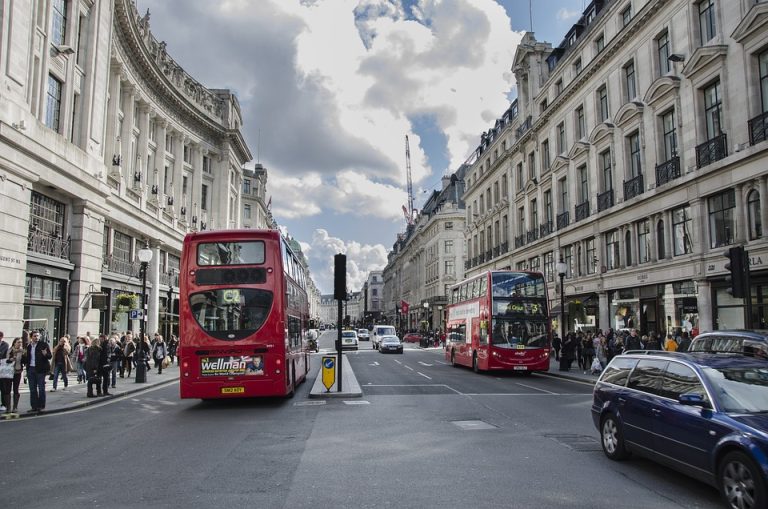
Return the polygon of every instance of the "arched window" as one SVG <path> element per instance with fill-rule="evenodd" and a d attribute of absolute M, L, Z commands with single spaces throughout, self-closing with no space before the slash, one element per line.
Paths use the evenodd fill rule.
<path fill-rule="evenodd" d="M 762 237 L 762 224 L 761 219 L 760 198 L 758 190 L 752 190 L 748 195 L 747 203 L 748 211 L 749 239 L 752 240 Z"/>
<path fill-rule="evenodd" d="M 665 248 L 664 225 L 664 220 L 659 220 L 657 224 L 657 257 L 660 261 L 665 258 Z"/>
<path fill-rule="evenodd" d="M 630 230 L 628 230 L 625 235 L 625 266 L 629 266 L 632 265 L 632 235 Z"/>

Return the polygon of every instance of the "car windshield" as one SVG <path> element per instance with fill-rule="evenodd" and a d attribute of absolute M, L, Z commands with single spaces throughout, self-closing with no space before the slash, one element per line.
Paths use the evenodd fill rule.
<path fill-rule="evenodd" d="M 389 342 L 398 343 L 400 342 L 399 338 L 398 338 L 394 336 L 385 336 L 382 338 L 382 342 L 389 343 Z"/>
<path fill-rule="evenodd" d="M 363 329 L 360 329 L 358 332 L 358 334 L 367 334 L 367 330 Z"/>
<path fill-rule="evenodd" d="M 342 337 L 349 338 L 354 338 L 356 337 L 356 333 L 353 331 L 348 331 L 350 332 L 344 331 L 342 333 Z"/>
<path fill-rule="evenodd" d="M 507 348 L 542 348 L 547 346 L 546 322 L 542 321 L 509 319 L 494 318 L 491 339 L 491 344 L 498 347 Z"/>
<path fill-rule="evenodd" d="M 394 327 L 388 326 L 386 327 L 377 327 L 377 334 L 381 336 L 382 335 L 391 335 L 395 334 L 395 330 Z"/>
<path fill-rule="evenodd" d="M 768 366 L 764 367 L 726 368 L 707 368 L 703 370 L 712 385 L 716 397 L 723 411 L 734 413 L 757 413 L 768 412 Z"/>

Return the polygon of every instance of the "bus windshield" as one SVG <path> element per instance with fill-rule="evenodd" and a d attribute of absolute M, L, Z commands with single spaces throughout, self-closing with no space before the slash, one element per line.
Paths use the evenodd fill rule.
<path fill-rule="evenodd" d="M 245 242 L 216 242 L 202 243 L 198 245 L 197 256 L 197 265 L 204 266 L 235 265 L 252 264 L 263 264 L 265 260 L 265 245 L 263 241 L 249 241 Z"/>
<path fill-rule="evenodd" d="M 546 320 L 534 320 L 528 319 L 524 320 L 513 318 L 497 318 L 493 318 L 493 324 L 491 338 L 491 344 L 496 347 L 521 349 L 522 348 L 545 348 L 548 344 Z"/>
<path fill-rule="evenodd" d="M 503 272 L 492 274 L 492 297 L 510 298 L 527 297 L 546 298 L 546 295 L 543 276 L 540 274 L 534 274 L 522 272 Z"/>
<path fill-rule="evenodd" d="M 215 338 L 223 340 L 238 340 L 244 338 L 260 329 L 264 323 L 271 309 L 273 298 L 272 292 L 264 290 L 239 288 L 230 288 L 205 291 L 190 295 L 189 300 L 191 311 L 198 325 L 210 335 Z"/>

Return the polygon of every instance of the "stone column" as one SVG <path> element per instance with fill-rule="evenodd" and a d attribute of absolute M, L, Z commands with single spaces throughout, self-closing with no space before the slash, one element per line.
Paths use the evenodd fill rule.
<path fill-rule="evenodd" d="M 735 191 L 734 230 L 734 243 L 739 244 L 746 242 L 747 236 L 746 232 L 747 230 L 746 226 L 747 226 L 746 206 L 743 192 L 745 187 L 741 184 L 737 184 L 735 187 Z"/>
<path fill-rule="evenodd" d="M 159 245 L 153 244 L 149 244 L 153 253 L 152 258 L 147 268 L 147 290 L 148 296 L 147 326 L 146 331 L 150 337 L 159 329 L 159 307 L 160 287 L 159 276 L 160 258 L 161 254 Z"/>
<path fill-rule="evenodd" d="M 649 255 L 649 260 L 654 263 L 658 261 L 658 246 L 659 248 L 658 230 L 657 226 L 659 221 L 662 216 L 659 214 L 651 214 L 649 221 L 651 240 L 649 247 L 650 252 Z"/>
<path fill-rule="evenodd" d="M 705 200 L 698 198 L 693 198 L 690 202 L 693 230 L 692 249 L 694 254 L 702 254 L 709 251 L 708 235 L 706 233 L 707 218 L 706 209 L 706 204 Z"/>
<path fill-rule="evenodd" d="M 194 230 L 198 229 L 201 221 L 201 188 L 203 181 L 203 159 L 209 152 L 204 149 L 196 149 L 193 161 L 193 176 L 190 183 L 191 197 L 191 209 L 191 213 L 188 211 L 190 227 Z M 197 224 L 192 224 L 192 217 L 197 216 Z"/>
<path fill-rule="evenodd" d="M 149 145 L 150 107 L 145 103 L 139 104 L 139 126 L 140 132 L 138 140 L 137 155 L 137 161 L 134 161 L 135 165 L 130 178 L 132 182 L 132 187 L 136 189 L 141 189 L 142 183 L 146 183 L 151 171 L 149 167 L 148 157 L 149 153 Z M 137 171 L 142 171 L 141 182 L 135 182 L 134 175 Z"/>
<path fill-rule="evenodd" d="M 107 113 L 104 161 L 109 173 L 119 171 L 119 167 L 113 166 L 113 156 L 119 155 L 120 149 L 119 143 L 117 138 L 121 136 L 121 132 L 118 131 L 118 120 L 119 98 L 121 82 L 121 67 L 114 64 L 110 72 L 109 95 L 111 99 Z"/>
<path fill-rule="evenodd" d="M 172 169 L 172 175 L 169 179 L 169 187 L 167 191 L 167 196 L 173 196 L 175 206 L 175 200 L 180 197 L 175 194 L 177 188 L 180 188 L 180 186 L 183 174 L 184 160 L 184 148 L 189 138 L 178 132 L 174 134 L 174 144 L 173 151 L 174 161 Z M 167 198 L 165 198 L 164 206 L 168 206 Z M 169 206 L 169 212 L 172 210 Z"/>
<path fill-rule="evenodd" d="M 120 147 L 123 186 L 131 187 L 135 165 L 131 148 L 133 136 L 133 119 L 135 104 L 134 100 L 135 96 L 134 88 L 130 85 L 124 84 L 121 90 L 123 101 L 123 114 L 122 129 L 120 135 Z M 125 189 L 121 188 L 121 196 Z"/>
<path fill-rule="evenodd" d="M 699 329 L 701 332 L 714 330 L 714 324 L 712 295 L 711 282 L 705 279 L 695 280 L 698 288 L 697 297 L 697 304 L 699 320 Z"/>
<path fill-rule="evenodd" d="M 105 211 L 98 210 L 94 205 L 86 201 L 82 200 L 74 203 L 72 218 L 72 227 L 70 231 L 70 259 L 75 266 L 68 288 L 68 317 L 66 329 L 73 336 L 90 331 L 110 332 L 100 330 L 100 310 L 91 308 L 91 293 L 101 291 L 102 263 L 101 257 L 102 249 Z"/>
<path fill-rule="evenodd" d="M 610 309 L 608 295 L 607 291 L 598 292 L 599 304 L 599 328 L 604 331 L 611 327 L 610 318 Z"/>
<path fill-rule="evenodd" d="M 0 179 L 0 203 L 2 203 L 2 228 L 0 250 L 0 318 L 0 331 L 4 331 L 8 341 L 14 337 L 21 336 L 27 262 L 27 249 L 30 218 L 30 208 L 32 181 L 36 178 L 30 171 L 25 178 L 12 172 L 8 174 L 4 167 Z M 14 165 L 10 168 L 11 172 L 15 170 Z"/>

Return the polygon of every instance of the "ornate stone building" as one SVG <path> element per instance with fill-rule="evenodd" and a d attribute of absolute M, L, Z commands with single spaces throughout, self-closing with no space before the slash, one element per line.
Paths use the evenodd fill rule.
<path fill-rule="evenodd" d="M 530 32 L 524 36 L 512 64 L 517 82 L 518 98 L 489 131 L 482 136 L 467 176 L 467 269 L 471 275 L 489 269 L 508 268 L 542 270 L 548 279 L 551 303 L 559 303 L 556 262 L 561 259 L 567 266 L 564 286 L 567 328 L 639 328 L 642 332 L 744 327 L 744 301 L 727 294 L 724 249 L 741 243 L 751 255 L 754 327 L 766 328 L 767 248 L 765 232 L 768 210 L 763 202 L 768 192 L 768 142 L 768 3 L 751 0 L 594 0 L 558 47 L 537 41 Z"/>
<path fill-rule="evenodd" d="M 137 307 L 141 286 L 137 251 L 147 243 L 154 253 L 148 269 L 148 330 L 173 331 L 177 296 L 179 258 L 182 239 L 189 230 L 240 227 L 242 166 L 252 158 L 241 132 L 243 121 L 237 99 L 230 91 L 206 88 L 186 72 L 170 57 L 167 46 L 150 32 L 150 14 L 140 15 L 133 0 L 74 0 L 47 2 L 17 0 L 0 13 L 0 28 L 5 42 L 0 48 L 3 92 L 0 96 L 0 200 L 3 210 L 0 221 L 0 282 L 4 289 L 0 298 L 0 328 L 9 336 L 19 336 L 23 327 L 45 328 L 50 335 L 140 328 L 129 312 Z"/>

